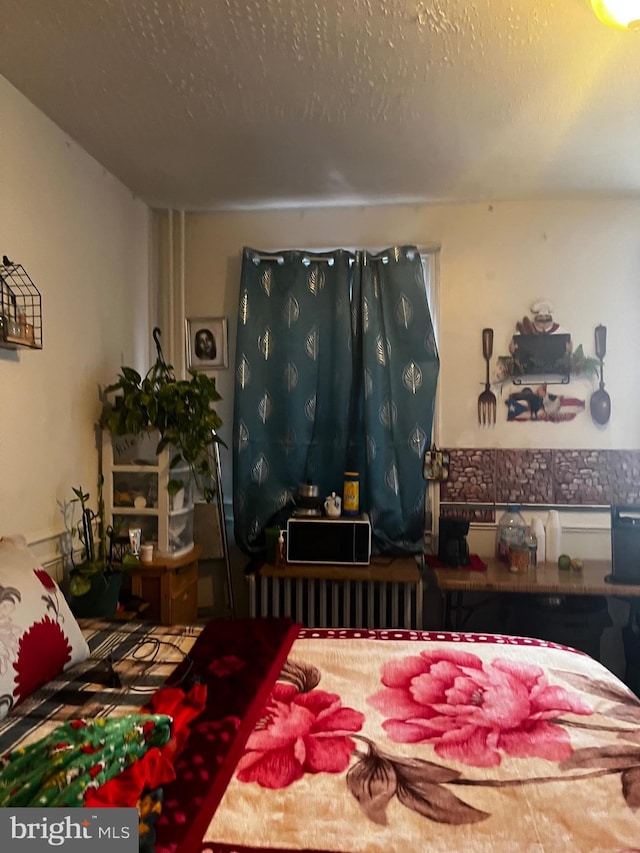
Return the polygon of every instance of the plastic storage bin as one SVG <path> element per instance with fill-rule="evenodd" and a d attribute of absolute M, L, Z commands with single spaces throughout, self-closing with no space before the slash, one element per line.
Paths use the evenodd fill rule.
<path fill-rule="evenodd" d="M 102 436 L 102 468 L 105 479 L 103 489 L 106 523 L 112 525 L 118 542 L 127 542 L 129 528 L 140 528 L 142 543 L 153 543 L 159 556 L 175 557 L 185 554 L 193 548 L 193 490 L 189 466 L 170 468 L 171 459 L 175 453 L 175 449 L 167 448 L 158 455 L 154 454 L 160 437 L 156 430 L 140 436 L 113 436 L 105 429 Z M 167 487 L 170 480 L 180 480 L 184 486 L 171 496 Z"/>

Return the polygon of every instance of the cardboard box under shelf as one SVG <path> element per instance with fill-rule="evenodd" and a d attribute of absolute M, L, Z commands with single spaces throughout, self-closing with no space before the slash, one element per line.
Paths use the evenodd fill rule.
<path fill-rule="evenodd" d="M 189 624 L 196 622 L 198 613 L 198 561 L 201 549 L 197 546 L 188 553 L 178 558 L 156 558 L 150 565 L 142 565 L 131 570 L 131 593 L 145 600 L 150 605 L 144 614 L 144 618 L 165 625 L 184 623 Z"/>

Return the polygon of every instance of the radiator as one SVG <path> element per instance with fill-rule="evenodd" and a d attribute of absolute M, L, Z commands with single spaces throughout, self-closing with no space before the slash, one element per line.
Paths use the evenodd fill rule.
<path fill-rule="evenodd" d="M 422 629 L 424 584 L 419 577 L 411 582 L 356 580 L 339 580 L 249 575 L 251 617 L 288 616 L 307 627 L 338 628 L 393 628 Z"/>

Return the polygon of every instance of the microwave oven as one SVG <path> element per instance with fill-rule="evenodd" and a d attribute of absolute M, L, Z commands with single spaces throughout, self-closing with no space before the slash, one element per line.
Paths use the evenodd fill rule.
<path fill-rule="evenodd" d="M 371 554 L 371 527 L 369 519 L 366 515 L 354 518 L 302 517 L 293 517 L 287 520 L 287 533 L 286 554 L 287 562 L 295 563 L 349 565 L 369 565 Z"/>

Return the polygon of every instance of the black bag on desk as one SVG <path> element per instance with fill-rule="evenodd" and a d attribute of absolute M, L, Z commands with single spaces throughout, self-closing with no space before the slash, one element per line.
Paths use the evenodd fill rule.
<path fill-rule="evenodd" d="M 469 530 L 469 521 L 460 518 L 444 516 L 439 518 L 438 560 L 443 564 L 453 567 L 463 567 L 469 565 L 470 561 L 469 549 L 466 537 Z"/>

